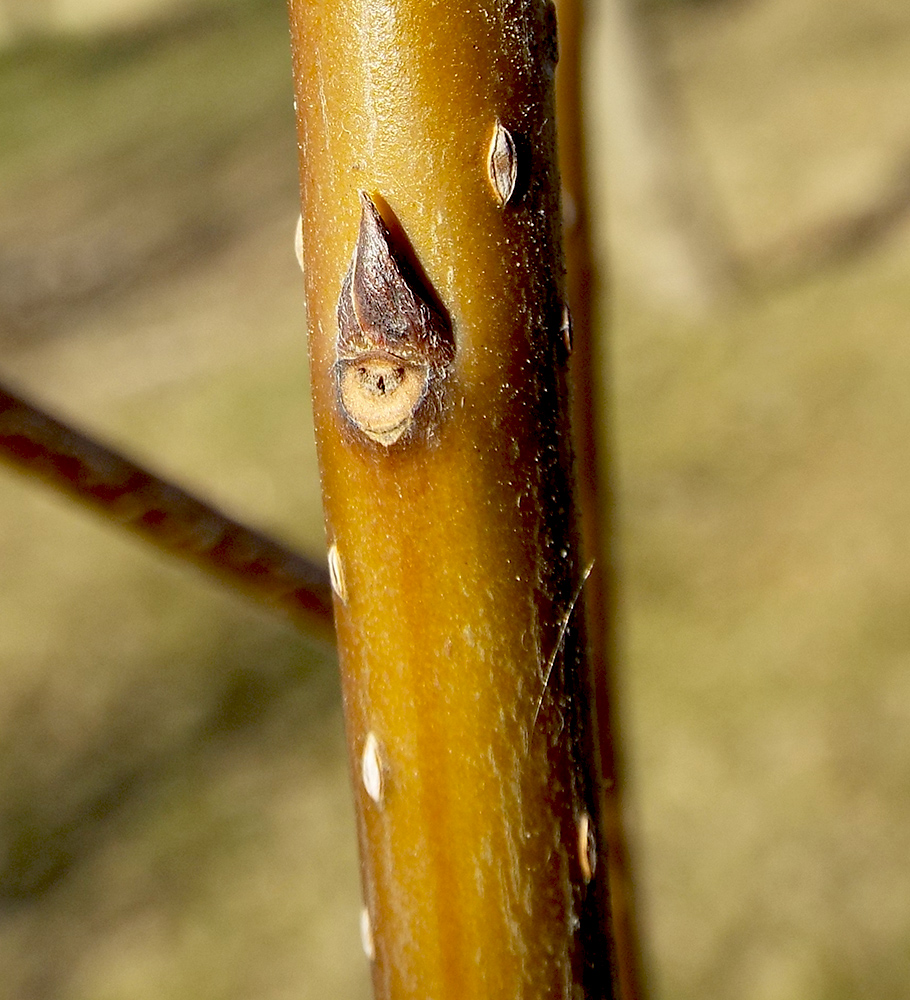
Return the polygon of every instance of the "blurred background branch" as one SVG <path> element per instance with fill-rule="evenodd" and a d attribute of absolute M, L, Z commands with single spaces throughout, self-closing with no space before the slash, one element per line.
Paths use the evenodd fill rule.
<path fill-rule="evenodd" d="M 333 634 L 331 592 L 327 568 L 291 551 L 274 540 L 230 518 L 203 501 L 81 433 L 0 385 L 0 456 L 13 467 L 41 481 L 109 519 L 113 523 L 136 533 L 172 556 L 185 560 L 258 599 L 292 614 L 309 633 L 331 641 Z"/>

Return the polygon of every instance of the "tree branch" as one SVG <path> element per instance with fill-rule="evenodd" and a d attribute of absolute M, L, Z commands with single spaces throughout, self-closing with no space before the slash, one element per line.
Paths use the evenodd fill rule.
<path fill-rule="evenodd" d="M 557 53 L 553 5 L 543 0 L 291 0 L 303 206 L 303 240 L 314 413 L 333 577 L 348 738 L 357 807 L 365 901 L 364 934 L 378 1000 L 612 997 L 610 923 L 600 815 L 599 777 L 587 712 L 584 612 L 578 599 L 585 578 L 574 509 L 567 376 L 570 342 L 565 333 L 553 77 Z"/>
<path fill-rule="evenodd" d="M 586 5 L 583 0 L 558 0 L 560 55 L 556 78 L 559 140 L 559 161 L 562 186 L 567 297 L 571 312 L 569 332 L 573 342 L 571 361 L 572 395 L 572 425 L 578 470 L 577 489 L 585 557 L 592 569 L 584 594 L 588 628 L 590 705 L 594 719 L 601 773 L 603 840 L 608 864 L 618 993 L 621 1000 L 643 1000 L 645 995 L 633 883 L 623 813 L 624 776 L 616 668 L 619 652 L 616 630 L 617 608 L 614 544 L 614 508 L 609 455 L 610 447 L 605 338 L 599 337 L 593 308 L 601 284 L 592 259 L 589 216 L 590 188 L 582 112 L 582 51 Z"/>
<path fill-rule="evenodd" d="M 0 386 L 0 458 L 32 477 L 38 478 L 114 523 L 132 531 L 166 551 L 301 619 L 305 629 L 326 640 L 332 637 L 331 593 L 327 571 L 273 539 L 232 519 L 209 504 L 65 424 L 7 388 Z"/>

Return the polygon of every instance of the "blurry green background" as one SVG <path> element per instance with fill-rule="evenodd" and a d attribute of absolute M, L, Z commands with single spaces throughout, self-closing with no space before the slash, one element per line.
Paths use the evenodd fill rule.
<path fill-rule="evenodd" d="M 623 596 L 621 676 L 637 869 L 654 1000 L 897 1000 L 910 990 L 910 218 L 904 204 L 910 143 L 910 8 L 905 0 L 653 0 L 644 49 L 669 168 L 651 171 L 640 145 L 622 140 L 622 102 L 610 97 L 610 0 L 591 4 L 589 109 L 601 265 L 611 264 L 611 361 Z M 13 474 L 0 470 L 0 996 L 16 1000 L 355 1000 L 369 995 L 358 935 L 359 889 L 333 656 L 283 623 Z M 0 374 L 71 420 L 320 559 L 323 542 L 308 403 L 301 278 L 291 248 L 298 206 L 286 11 L 281 0 L 0 3 Z"/>

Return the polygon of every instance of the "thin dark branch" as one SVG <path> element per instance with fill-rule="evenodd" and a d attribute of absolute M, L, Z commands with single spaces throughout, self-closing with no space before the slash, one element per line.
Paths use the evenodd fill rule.
<path fill-rule="evenodd" d="M 619 611 L 615 545 L 615 508 L 609 450 L 611 441 L 606 368 L 606 337 L 598 335 L 594 304 L 603 284 L 593 262 L 589 212 L 592 191 L 582 110 L 582 51 L 588 5 L 581 0 L 558 0 L 560 55 L 556 78 L 557 88 L 560 171 L 562 187 L 567 296 L 571 311 L 572 369 L 572 426 L 577 468 L 576 486 L 581 518 L 584 558 L 590 568 L 583 600 L 588 641 L 590 706 L 595 720 L 596 746 L 601 781 L 603 837 L 606 849 L 615 954 L 616 989 L 619 1000 L 644 1000 L 647 996 L 643 963 L 643 948 L 624 813 L 626 783 L 617 680 L 621 647 L 617 626 Z"/>
<path fill-rule="evenodd" d="M 200 499 L 74 429 L 0 385 L 0 458 L 104 515 L 106 519 L 131 530 L 162 549 L 185 560 L 260 599 L 289 611 L 317 634 L 328 639 L 332 629 L 331 589 L 327 570 L 263 534 L 232 519 Z"/>

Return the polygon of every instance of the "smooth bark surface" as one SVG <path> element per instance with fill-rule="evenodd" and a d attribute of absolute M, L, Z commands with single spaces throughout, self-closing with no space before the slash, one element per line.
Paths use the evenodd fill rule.
<path fill-rule="evenodd" d="M 598 773 L 586 719 L 583 617 L 578 599 L 586 576 L 578 550 L 572 497 L 553 85 L 556 51 L 553 6 L 539 2 L 481 2 L 291 0 L 300 142 L 306 286 L 315 420 L 322 476 L 348 734 L 357 804 L 365 900 L 364 934 L 378 997 L 445 1000 L 611 996 L 606 865 L 598 864 Z M 386 419 L 371 409 L 370 399 L 391 407 Z"/>

